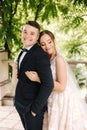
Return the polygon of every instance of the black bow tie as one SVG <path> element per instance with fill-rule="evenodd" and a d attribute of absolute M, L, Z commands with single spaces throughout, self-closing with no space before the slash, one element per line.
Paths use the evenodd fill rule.
<path fill-rule="evenodd" d="M 24 52 L 28 52 L 28 49 L 24 48 L 22 48 L 23 53 Z"/>

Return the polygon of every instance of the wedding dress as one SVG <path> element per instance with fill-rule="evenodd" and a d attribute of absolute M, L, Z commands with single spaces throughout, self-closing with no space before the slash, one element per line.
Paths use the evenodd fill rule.
<path fill-rule="evenodd" d="M 78 85 L 73 73 L 68 64 L 69 63 L 66 63 L 67 71 L 67 86 L 64 92 L 61 92 L 61 93 L 53 91 L 50 96 L 48 100 L 48 112 L 45 113 L 44 118 L 43 126 L 43 130 L 87 130 L 87 105 L 85 101 L 85 100 L 82 99 L 80 93 L 81 93 L 80 88 Z M 54 58 L 51 63 L 51 67 L 54 80 L 56 79 L 56 58 Z"/>

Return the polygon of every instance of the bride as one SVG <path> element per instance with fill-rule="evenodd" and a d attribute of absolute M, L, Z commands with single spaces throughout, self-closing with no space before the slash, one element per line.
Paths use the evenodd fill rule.
<path fill-rule="evenodd" d="M 52 32 L 48 31 L 49 30 L 45 30 L 40 33 L 39 41 L 40 45 L 44 51 L 46 51 L 50 57 L 51 67 L 52 72 L 54 80 L 54 89 L 51 94 L 48 100 L 48 109 L 46 113 L 44 114 L 43 129 L 44 130 L 87 130 L 87 105 L 83 99 L 81 99 L 80 93 L 80 89 L 74 76 L 73 73 L 68 64 L 60 54 L 56 51 L 55 42 L 55 38 Z M 36 72 L 31 70 L 32 71 L 29 71 L 25 72 L 28 78 L 33 81 L 38 82 L 40 82 L 39 76 Z"/>

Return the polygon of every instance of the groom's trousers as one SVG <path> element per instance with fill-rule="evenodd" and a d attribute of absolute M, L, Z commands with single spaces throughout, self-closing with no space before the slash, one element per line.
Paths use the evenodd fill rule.
<path fill-rule="evenodd" d="M 22 122 L 23 126 L 25 130 L 42 130 L 43 123 L 44 111 L 42 111 L 39 113 L 34 117 L 31 113 L 30 111 L 28 112 L 24 114 L 23 114 L 19 112 L 18 112 Z"/>

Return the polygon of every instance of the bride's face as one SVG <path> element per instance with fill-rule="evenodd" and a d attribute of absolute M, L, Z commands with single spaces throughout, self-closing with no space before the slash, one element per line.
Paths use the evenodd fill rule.
<path fill-rule="evenodd" d="M 41 36 L 40 40 L 40 44 L 43 50 L 47 52 L 49 55 L 53 55 L 55 52 L 55 43 L 52 39 L 48 34 L 45 34 Z"/>

